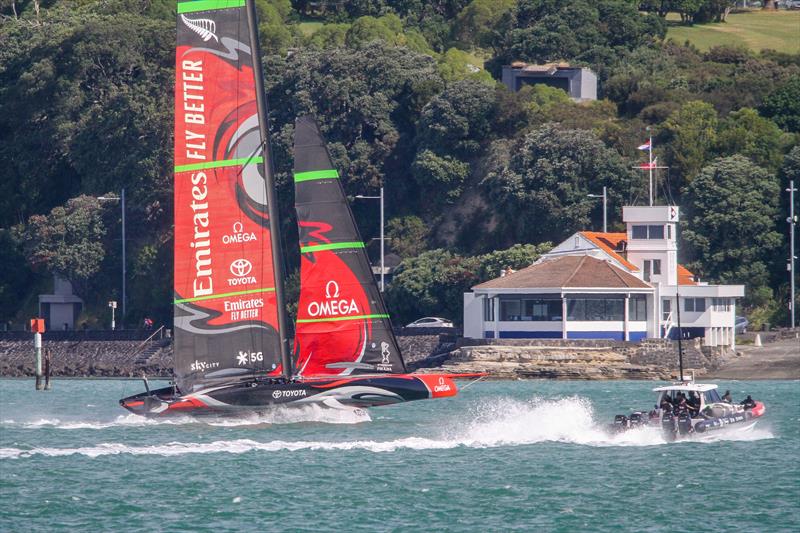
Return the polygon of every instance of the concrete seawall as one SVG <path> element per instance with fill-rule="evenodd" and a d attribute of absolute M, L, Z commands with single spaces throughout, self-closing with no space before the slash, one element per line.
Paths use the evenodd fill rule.
<path fill-rule="evenodd" d="M 676 343 L 659 339 L 648 339 L 639 343 L 602 340 L 498 339 L 464 339 L 453 336 L 429 333 L 424 335 L 400 335 L 398 341 L 410 369 L 420 372 L 487 372 L 495 379 L 551 378 L 560 379 L 668 379 L 677 372 L 678 356 Z M 52 351 L 52 376 L 87 377 L 140 377 L 142 373 L 154 377 L 171 377 L 173 361 L 171 338 L 152 341 L 44 341 L 43 349 Z M 32 340 L 0 340 L 0 376 L 9 377 L 32 376 L 35 372 Z M 712 349 L 688 341 L 684 346 L 684 365 L 686 369 L 694 369 L 699 375 L 717 369 L 732 354 L 716 348 Z"/>
<path fill-rule="evenodd" d="M 143 374 L 154 377 L 168 377 L 172 375 L 173 362 L 172 341 L 168 338 L 144 342 L 140 341 L 48 340 L 43 341 L 43 351 L 52 350 L 52 376 L 83 377 L 139 377 Z M 18 377 L 33 376 L 35 371 L 34 344 L 32 340 L 0 340 L 0 377 Z M 442 343 L 438 334 L 399 336 L 398 341 L 407 363 L 411 364 L 454 347 L 453 341 Z"/>

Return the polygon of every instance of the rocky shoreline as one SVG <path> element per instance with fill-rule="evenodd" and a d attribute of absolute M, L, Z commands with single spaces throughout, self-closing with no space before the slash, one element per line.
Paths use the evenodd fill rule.
<path fill-rule="evenodd" d="M 410 370 L 423 373 L 439 372 L 458 373 L 486 372 L 490 379 L 545 379 L 600 380 L 627 379 L 666 380 L 675 376 L 677 364 L 677 347 L 674 342 L 658 339 L 648 339 L 639 343 L 602 340 L 519 339 L 465 339 L 447 335 L 426 334 L 399 336 L 398 340 Z M 148 376 L 169 378 L 172 374 L 172 344 L 169 338 L 151 341 L 45 341 L 43 347 L 52 354 L 52 373 L 53 377 L 119 378 Z M 765 362 L 751 355 L 743 357 L 728 350 L 704 347 L 697 342 L 684 343 L 684 366 L 699 376 L 708 375 L 740 379 L 764 377 L 771 379 L 797 379 L 800 375 L 800 349 L 795 359 L 791 357 L 794 338 L 786 342 L 789 355 L 783 358 L 773 372 L 763 373 Z M 34 359 L 32 341 L 0 340 L 0 377 L 28 377 L 34 375 Z M 746 353 L 753 353 L 753 347 L 743 347 Z"/>

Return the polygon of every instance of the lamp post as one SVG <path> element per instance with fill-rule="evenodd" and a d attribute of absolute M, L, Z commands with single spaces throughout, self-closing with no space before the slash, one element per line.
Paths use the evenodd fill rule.
<path fill-rule="evenodd" d="M 110 301 L 109 300 L 108 305 L 111 309 L 112 316 L 111 321 L 111 330 L 114 331 L 115 329 L 115 311 L 117 307 L 117 302 L 115 301 Z"/>
<path fill-rule="evenodd" d="M 593 194 L 586 195 L 591 198 L 602 198 L 603 206 L 603 233 L 607 233 L 607 187 L 603 185 L 603 192 L 601 195 Z"/>
<path fill-rule="evenodd" d="M 98 201 L 120 201 L 121 205 L 122 258 L 122 298 L 121 296 L 122 310 L 121 321 L 123 324 L 126 316 L 126 210 L 125 189 L 122 188 L 120 198 L 112 197 L 98 197 Z"/>
<path fill-rule="evenodd" d="M 797 221 L 797 217 L 794 213 L 794 194 L 798 189 L 794 187 L 794 180 L 790 180 L 789 188 L 785 189 L 789 194 L 789 217 L 787 218 L 790 228 L 790 252 L 788 269 L 790 272 L 790 304 L 791 326 L 794 330 L 796 324 L 795 319 L 795 230 L 795 225 Z"/>
<path fill-rule="evenodd" d="M 384 187 L 381 185 L 379 196 L 356 195 L 355 198 L 360 199 L 378 199 L 380 203 L 380 267 L 381 271 L 380 276 L 380 292 L 384 292 L 385 283 L 384 281 L 385 269 L 384 265 L 385 251 L 384 245 L 385 241 L 384 234 Z"/>

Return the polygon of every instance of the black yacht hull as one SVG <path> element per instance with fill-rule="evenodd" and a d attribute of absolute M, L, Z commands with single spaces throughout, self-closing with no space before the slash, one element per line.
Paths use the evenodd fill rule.
<path fill-rule="evenodd" d="M 425 399 L 454 396 L 458 393 L 453 377 L 474 377 L 469 375 L 428 374 L 398 374 L 394 375 L 366 376 L 290 381 L 263 379 L 212 386 L 184 395 L 180 393 L 172 386 L 138 394 L 120 400 L 120 405 L 132 413 L 148 417 L 161 417 L 175 415 L 220 415 L 263 411 L 282 406 L 300 406 L 314 404 L 337 408 L 364 408 Z"/>

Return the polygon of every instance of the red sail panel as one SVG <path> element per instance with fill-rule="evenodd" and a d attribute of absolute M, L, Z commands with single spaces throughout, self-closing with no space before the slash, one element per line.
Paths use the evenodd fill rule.
<path fill-rule="evenodd" d="M 244 0 L 197 0 L 178 3 L 175 98 L 175 180 L 174 184 L 175 240 L 174 304 L 175 320 L 175 372 L 180 390 L 185 394 L 210 382 L 248 377 L 255 373 L 281 373 L 276 306 L 265 183 L 261 172 L 262 153 L 255 99 L 255 87 Z"/>
<path fill-rule="evenodd" d="M 318 127 L 310 116 L 297 119 L 295 126 L 295 196 L 301 248 L 301 288 L 298 306 L 295 340 L 296 369 L 301 376 L 341 375 L 371 373 L 396 373 L 405 371 L 404 362 L 392 331 L 388 315 L 337 173 L 334 169 Z"/>

